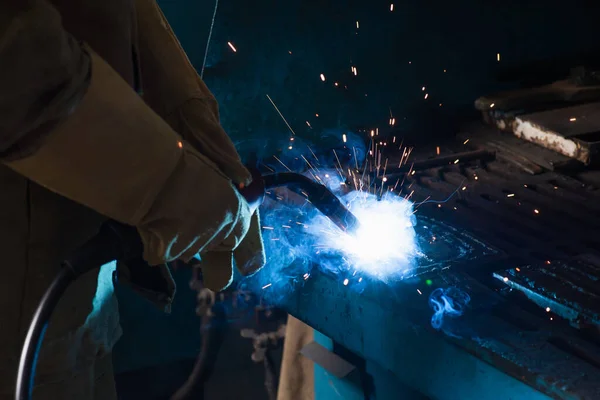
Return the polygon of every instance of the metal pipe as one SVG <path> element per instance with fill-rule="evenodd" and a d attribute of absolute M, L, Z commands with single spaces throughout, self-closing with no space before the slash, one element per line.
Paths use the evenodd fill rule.
<path fill-rule="evenodd" d="M 394 168 L 387 168 L 385 175 L 387 177 L 395 175 L 407 173 L 411 171 L 416 171 L 438 167 L 456 163 L 460 163 L 469 161 L 478 160 L 489 161 L 495 159 L 495 153 L 487 150 L 476 150 L 467 152 L 459 153 L 415 162 L 410 164 L 406 164 L 400 167 Z"/>

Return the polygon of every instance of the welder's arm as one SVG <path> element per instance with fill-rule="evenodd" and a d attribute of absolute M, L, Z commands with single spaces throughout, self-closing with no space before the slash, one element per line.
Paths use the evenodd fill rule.
<path fill-rule="evenodd" d="M 36 0 L 21 2 L 0 1 L 0 151 L 2 163 L 28 178 L 53 191 L 91 208 L 108 217 L 137 227 L 145 244 L 145 257 L 152 265 L 178 258 L 186 259 L 212 246 L 238 242 L 245 234 L 250 224 L 249 206 L 233 186 L 230 179 L 212 162 L 189 145 L 165 122 L 149 108 L 116 72 L 91 50 L 86 51 L 63 30 L 59 14 L 48 2 Z"/>
<path fill-rule="evenodd" d="M 137 0 L 136 5 L 141 73 L 144 90 L 144 97 L 147 103 L 193 146 L 212 161 L 229 177 L 236 183 L 249 183 L 251 176 L 242 163 L 233 143 L 220 125 L 217 101 L 192 66 L 155 0 Z M 219 289 L 224 287 L 230 282 L 232 275 L 232 255 L 239 270 L 244 274 L 252 273 L 264 265 L 265 259 L 258 212 L 252 218 L 249 231 L 242 242 L 236 245 L 226 244 L 225 249 L 235 247 L 233 254 L 227 251 L 218 251 L 204 254 L 202 265 L 204 281 L 208 287 Z"/>

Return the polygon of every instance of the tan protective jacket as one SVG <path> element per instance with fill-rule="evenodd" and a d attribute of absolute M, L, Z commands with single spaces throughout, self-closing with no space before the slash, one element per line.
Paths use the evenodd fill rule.
<path fill-rule="evenodd" d="M 95 234 L 106 217 L 137 227 L 145 245 L 145 258 L 155 266 L 179 257 L 185 260 L 200 252 L 204 260 L 203 271 L 207 286 L 219 289 L 230 281 L 232 256 L 243 273 L 250 273 L 265 264 L 257 214 L 250 218 L 247 205 L 233 186 L 251 180 L 234 147 L 219 123 L 217 102 L 193 69 L 154 0 L 0 0 L 0 249 L 4 277 L 0 281 L 0 392 L 7 385 L 4 379 L 12 378 L 23 336 L 37 302 L 58 269 L 59 261 Z M 70 290 L 49 330 L 47 342 L 73 334 L 90 313 L 95 280 L 91 278 Z M 81 362 L 67 354 L 67 363 Z M 164 279 L 171 280 L 167 270 Z"/>

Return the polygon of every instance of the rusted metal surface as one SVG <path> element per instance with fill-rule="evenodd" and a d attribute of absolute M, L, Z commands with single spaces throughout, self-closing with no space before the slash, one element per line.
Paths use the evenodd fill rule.
<path fill-rule="evenodd" d="M 496 114 L 493 121 L 490 115 L 490 127 L 484 126 L 480 123 L 473 124 L 458 135 L 461 140 L 468 142 L 470 146 L 483 149 L 487 149 L 495 151 L 497 157 L 509 163 L 513 164 L 522 170 L 533 175 L 541 173 L 545 170 L 573 170 L 579 168 L 580 164 L 576 161 L 566 156 L 522 140 L 516 137 L 513 132 L 499 131 L 494 126 L 504 118 L 501 114 Z M 512 130 L 512 121 L 510 128 Z"/>
<path fill-rule="evenodd" d="M 600 103 L 590 103 L 583 105 L 518 116 L 513 125 L 513 132 L 519 137 L 578 160 L 586 164 L 590 164 L 597 153 L 600 145 Z"/>
<path fill-rule="evenodd" d="M 516 115 L 513 113 L 493 110 L 484 113 L 484 121 L 502 131 L 510 132 L 519 138 L 543 147 L 583 163 L 587 165 L 594 162 L 600 150 L 600 103 L 589 103 L 571 107 L 559 108 L 533 113 Z"/>

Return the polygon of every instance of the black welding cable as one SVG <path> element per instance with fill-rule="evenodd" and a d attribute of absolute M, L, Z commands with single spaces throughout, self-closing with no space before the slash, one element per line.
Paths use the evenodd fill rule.
<path fill-rule="evenodd" d="M 68 287 L 77 277 L 73 269 L 66 263 L 61 269 L 42 298 L 31 322 L 23 347 L 18 369 L 17 380 L 16 400 L 29 400 L 32 392 L 34 375 L 37 362 L 37 357 L 51 316 L 60 299 Z"/>
<path fill-rule="evenodd" d="M 358 228 L 358 220 L 340 201 L 327 187 L 301 174 L 290 172 L 278 173 L 263 175 L 265 187 L 267 189 L 279 187 L 286 187 L 302 195 L 316 208 L 342 230 L 347 231 L 352 231 Z"/>
<path fill-rule="evenodd" d="M 71 283 L 83 274 L 115 260 L 123 260 L 138 254 L 142 254 L 142 244 L 135 228 L 116 223 L 112 221 L 104 224 L 99 233 L 92 239 L 85 244 L 67 260 L 63 262 L 61 268 L 40 301 L 30 324 L 22 350 L 18 369 L 15 396 L 15 400 L 27 400 L 31 399 L 37 360 L 44 336 L 53 312 L 61 298 Z"/>

